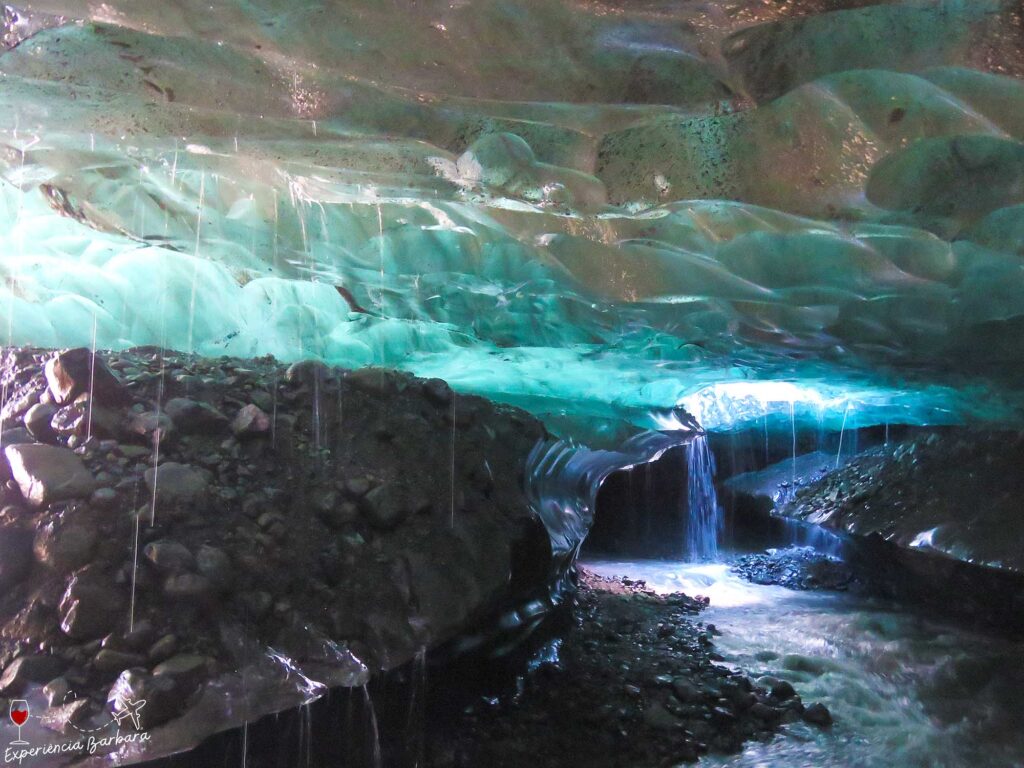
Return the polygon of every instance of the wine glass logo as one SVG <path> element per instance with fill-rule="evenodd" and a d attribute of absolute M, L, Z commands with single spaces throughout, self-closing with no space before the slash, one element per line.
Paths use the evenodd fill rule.
<path fill-rule="evenodd" d="M 12 700 L 10 705 L 9 716 L 11 721 L 18 729 L 18 739 L 11 742 L 11 745 L 23 746 L 27 746 L 28 742 L 22 740 L 21 735 L 22 726 L 27 722 L 29 715 L 29 708 L 27 700 Z"/>

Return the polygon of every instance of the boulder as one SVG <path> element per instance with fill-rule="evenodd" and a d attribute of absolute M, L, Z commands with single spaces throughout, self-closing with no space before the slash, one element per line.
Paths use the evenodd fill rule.
<path fill-rule="evenodd" d="M 45 374 L 49 390 L 58 406 L 73 402 L 80 394 L 90 393 L 97 402 L 114 405 L 126 402 L 129 398 L 127 391 L 116 376 L 107 366 L 101 357 L 84 348 L 76 348 L 61 353 L 47 362 L 45 368 Z"/>
<path fill-rule="evenodd" d="M 84 573 L 74 577 L 69 584 L 59 605 L 60 624 L 62 631 L 70 637 L 80 640 L 91 640 L 108 634 L 118 621 L 124 619 L 124 597 L 113 583 L 113 579 L 105 579 L 100 574 Z"/>
<path fill-rule="evenodd" d="M 67 522 L 55 520 L 42 525 L 36 532 L 34 547 L 36 559 L 43 564 L 62 572 L 71 571 L 88 563 L 94 551 L 97 540 L 96 529 L 84 522 L 71 521 Z"/>
<path fill-rule="evenodd" d="M 43 506 L 55 501 L 77 498 L 88 498 L 95 488 L 94 478 L 78 456 L 66 448 L 39 444 L 27 445 L 7 445 L 5 453 L 12 475 L 26 501 L 36 506 Z"/>
<path fill-rule="evenodd" d="M 65 663 L 57 657 L 44 655 L 19 657 L 10 663 L 4 670 L 3 674 L 0 678 L 0 695 L 9 697 L 21 694 L 29 683 L 45 683 L 53 679 L 64 670 Z"/>

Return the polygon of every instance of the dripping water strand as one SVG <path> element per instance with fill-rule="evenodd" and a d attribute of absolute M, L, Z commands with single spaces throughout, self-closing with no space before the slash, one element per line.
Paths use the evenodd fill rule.
<path fill-rule="evenodd" d="M 838 469 L 840 465 L 843 443 L 848 414 L 850 409 L 849 404 L 847 404 L 844 415 L 841 427 L 838 447 L 835 464 L 835 469 Z"/>

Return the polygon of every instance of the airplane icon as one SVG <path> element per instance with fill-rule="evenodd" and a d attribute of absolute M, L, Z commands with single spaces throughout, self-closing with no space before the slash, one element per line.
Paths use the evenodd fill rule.
<path fill-rule="evenodd" d="M 146 704 L 146 700 L 133 701 L 126 698 L 123 708 L 115 710 L 112 716 L 119 728 L 125 718 L 129 718 L 137 731 L 141 730 L 140 711 Z"/>

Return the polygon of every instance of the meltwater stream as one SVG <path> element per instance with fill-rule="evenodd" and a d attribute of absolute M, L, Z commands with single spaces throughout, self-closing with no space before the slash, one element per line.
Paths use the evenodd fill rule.
<path fill-rule="evenodd" d="M 1024 644 L 978 634 L 898 609 L 890 604 L 837 593 L 791 591 L 782 587 L 753 585 L 733 574 L 728 563 L 692 564 L 659 561 L 595 561 L 584 564 L 598 573 L 646 580 L 650 589 L 710 597 L 710 607 L 700 618 L 721 630 L 714 643 L 728 665 L 736 665 L 755 678 L 780 678 L 791 682 L 807 704 L 821 700 L 836 718 L 833 727 L 825 732 L 801 723 L 788 726 L 770 743 L 750 743 L 740 755 L 707 757 L 701 764 L 723 768 L 1005 768 L 1024 765 L 1024 708 L 1020 708 L 1020 692 L 1024 686 Z"/>

